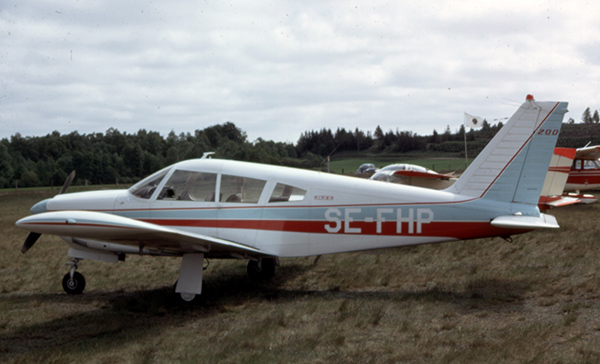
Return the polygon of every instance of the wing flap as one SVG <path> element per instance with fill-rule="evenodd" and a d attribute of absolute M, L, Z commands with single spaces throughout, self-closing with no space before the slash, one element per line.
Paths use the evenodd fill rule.
<path fill-rule="evenodd" d="M 117 243 L 127 245 L 164 250 L 180 253 L 198 252 L 211 253 L 248 254 L 265 256 L 270 255 L 258 249 L 242 244 L 209 236 L 189 232 L 107 213 L 90 211 L 56 211 L 32 215 L 19 220 L 16 224 L 20 228 L 42 234 L 48 234 Z"/>

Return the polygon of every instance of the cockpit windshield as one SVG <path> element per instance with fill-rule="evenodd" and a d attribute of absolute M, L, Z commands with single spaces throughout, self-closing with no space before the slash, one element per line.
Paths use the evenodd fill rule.
<path fill-rule="evenodd" d="M 429 170 L 426 168 L 421 166 L 404 164 L 392 164 L 394 165 L 389 165 L 381 169 L 384 170 L 392 170 L 396 171 L 403 170 L 415 171 L 427 173 Z"/>
<path fill-rule="evenodd" d="M 153 174 L 134 185 L 129 190 L 130 193 L 137 197 L 145 199 L 149 199 L 153 194 L 156 189 L 170 169 L 171 168 L 166 168 Z"/>

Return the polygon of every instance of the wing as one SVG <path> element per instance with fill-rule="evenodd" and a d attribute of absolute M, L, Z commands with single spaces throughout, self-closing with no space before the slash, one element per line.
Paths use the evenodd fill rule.
<path fill-rule="evenodd" d="M 410 170 L 398 170 L 393 173 L 394 175 L 399 176 L 409 177 L 424 178 L 439 179 L 448 180 L 454 176 L 447 174 L 432 173 Z"/>
<path fill-rule="evenodd" d="M 236 254 L 258 256 L 272 256 L 258 249 L 242 244 L 205 235 L 197 234 L 178 229 L 158 225 L 107 213 L 90 211 L 80 211 L 63 211 L 49 212 L 32 215 L 19 220 L 15 225 L 31 232 L 85 239 L 90 239 L 170 252 L 178 254 L 200 252 L 215 256 Z"/>
<path fill-rule="evenodd" d="M 589 147 L 579 148 L 576 150 L 575 159 L 595 160 L 600 158 L 600 146 L 593 146 Z"/>

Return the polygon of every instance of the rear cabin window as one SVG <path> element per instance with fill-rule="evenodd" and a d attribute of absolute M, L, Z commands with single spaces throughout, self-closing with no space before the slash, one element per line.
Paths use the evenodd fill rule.
<path fill-rule="evenodd" d="M 220 196 L 220 201 L 230 203 L 257 203 L 260 197 L 266 183 L 266 181 L 262 180 L 244 177 L 228 175 L 221 175 Z"/>
<path fill-rule="evenodd" d="M 215 192 L 217 175 L 213 173 L 196 172 L 181 170 L 176 170 L 171 176 L 163 188 L 158 197 L 159 200 L 201 201 L 215 201 Z"/>
<path fill-rule="evenodd" d="M 277 183 L 269 199 L 269 203 L 286 202 L 293 202 L 302 201 L 306 194 L 306 190 L 293 186 L 280 183 Z"/>

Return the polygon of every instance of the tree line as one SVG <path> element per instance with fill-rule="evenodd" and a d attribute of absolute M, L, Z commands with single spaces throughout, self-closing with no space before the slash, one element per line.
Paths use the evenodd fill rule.
<path fill-rule="evenodd" d="M 219 158 L 306 168 L 316 168 L 329 156 L 340 153 L 387 154 L 413 152 L 454 153 L 459 157 L 464 151 L 464 125 L 453 133 L 448 126 L 442 134 L 434 130 L 432 135 L 421 136 L 409 131 L 383 131 L 378 125 L 373 133 L 339 128 L 334 131 L 326 128 L 302 133 L 296 144 L 258 139 L 252 142 L 248 141 L 246 133 L 230 121 L 190 133 L 169 133 L 165 138 L 157 132 L 141 129 L 136 133 L 128 134 L 111 127 L 104 133 L 80 134 L 76 131 L 63 135 L 56 131 L 42 137 L 25 137 L 19 134 L 0 140 L 0 188 L 44 186 L 60 186 L 72 170 L 76 170 L 79 183 L 86 181 L 93 184 L 132 183 L 168 165 L 182 160 L 201 157 L 204 152 L 214 151 Z M 571 121 L 563 126 L 559 146 L 580 147 L 590 141 L 600 145 L 600 127 L 589 124 L 575 124 Z M 480 151 L 502 126 L 501 122 L 491 125 L 485 120 L 481 129 L 468 131 L 466 135 L 470 157 Z"/>
<path fill-rule="evenodd" d="M 590 108 L 589 107 L 584 110 L 584 111 L 582 115 L 582 122 L 585 124 L 596 124 L 600 123 L 600 115 L 598 111 L 599 110 L 596 110 L 592 113 Z"/>

